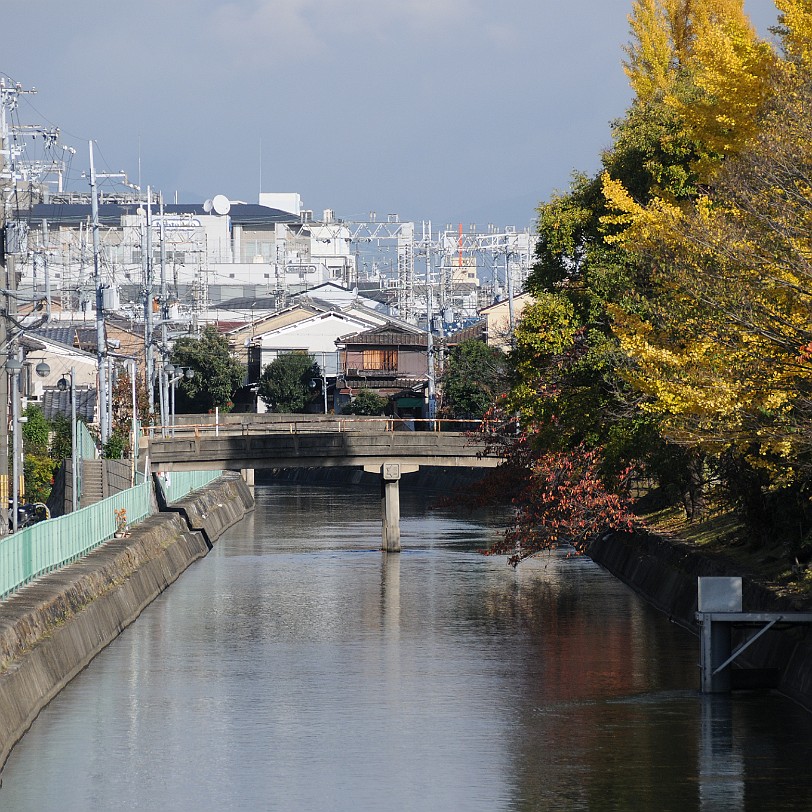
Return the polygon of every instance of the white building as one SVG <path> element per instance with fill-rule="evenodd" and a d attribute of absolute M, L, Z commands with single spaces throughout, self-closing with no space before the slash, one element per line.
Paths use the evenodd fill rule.
<path fill-rule="evenodd" d="M 148 274 L 153 297 L 159 297 L 163 275 L 170 299 L 179 303 L 186 317 L 230 299 L 301 292 L 330 281 L 351 287 L 357 274 L 348 236 L 337 225 L 328 231 L 306 218 L 297 195 L 262 195 L 265 200 L 279 199 L 295 211 L 236 202 L 213 208 L 210 204 L 176 204 L 148 207 L 137 200 L 99 205 L 102 278 L 105 286 L 105 308 L 136 313 L 143 310 L 143 292 Z M 30 217 L 29 253 L 18 258 L 22 290 L 44 291 L 47 268 L 52 293 L 61 297 L 66 310 L 85 311 L 95 309 L 94 265 L 90 224 L 91 206 L 88 202 L 37 204 Z M 147 270 L 147 248 L 151 247 L 151 265 Z"/>

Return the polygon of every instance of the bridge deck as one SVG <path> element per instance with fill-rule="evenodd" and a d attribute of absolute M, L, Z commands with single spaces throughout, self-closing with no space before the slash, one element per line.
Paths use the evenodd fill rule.
<path fill-rule="evenodd" d="M 377 421 L 336 419 L 282 423 L 248 422 L 231 427 L 195 426 L 175 427 L 175 436 L 146 438 L 151 470 L 156 471 L 225 469 L 258 469 L 300 467 L 369 466 L 394 461 L 423 466 L 495 467 L 501 460 L 497 457 L 484 456 L 485 443 L 477 437 L 461 432 L 396 430 L 399 425 L 390 420 Z"/>

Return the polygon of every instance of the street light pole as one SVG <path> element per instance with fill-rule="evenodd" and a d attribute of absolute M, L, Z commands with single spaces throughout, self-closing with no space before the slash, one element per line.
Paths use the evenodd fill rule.
<path fill-rule="evenodd" d="M 11 528 L 12 532 L 17 532 L 18 526 L 20 460 L 19 405 L 19 373 L 22 368 L 22 364 L 18 357 L 17 349 L 10 349 L 6 364 L 6 369 L 9 375 L 11 388 L 12 424 L 12 505 Z"/>
<path fill-rule="evenodd" d="M 436 387 L 434 351 L 432 327 L 433 315 L 433 290 L 431 286 L 431 222 L 428 223 L 429 231 L 425 241 L 426 251 L 426 300 L 427 322 L 427 366 L 428 406 L 428 417 L 431 422 L 428 425 L 429 430 L 433 431 L 435 426 L 433 421 L 436 415 Z"/>
<path fill-rule="evenodd" d="M 71 414 L 71 444 L 72 466 L 72 512 L 76 512 L 79 504 L 78 483 L 78 439 L 76 405 L 75 368 L 71 366 L 70 373 L 70 392 Z"/>
<path fill-rule="evenodd" d="M 505 270 L 508 301 L 509 321 L 509 336 L 510 346 L 513 347 L 513 342 L 515 323 L 513 277 L 510 265 L 510 257 L 513 252 L 510 250 L 509 241 L 509 237 L 505 235 Z"/>
<path fill-rule="evenodd" d="M 107 350 L 104 319 L 104 293 L 101 264 L 99 237 L 99 224 L 98 195 L 93 150 L 93 142 L 89 141 L 89 145 L 93 251 L 94 283 L 96 290 L 96 327 L 98 376 L 100 401 L 99 406 L 100 440 L 103 446 L 108 440 L 110 435 L 108 419 L 108 405 L 110 397 L 108 388 L 106 364 Z"/>
<path fill-rule="evenodd" d="M 177 382 L 183 379 L 191 380 L 195 374 L 192 368 L 177 367 L 168 362 L 163 368 L 167 376 L 167 384 L 170 388 L 169 394 L 169 421 L 171 436 L 174 436 L 175 418 L 175 391 Z"/>
<path fill-rule="evenodd" d="M 131 421 L 132 439 L 131 446 L 132 466 L 131 485 L 135 486 L 135 479 L 137 467 L 138 445 L 137 398 L 136 384 L 137 364 L 136 359 L 130 359 L 130 377 L 131 389 L 132 411 Z"/>
<path fill-rule="evenodd" d="M 171 383 L 171 389 L 170 394 L 171 402 L 170 406 L 171 416 L 170 424 L 171 428 L 171 436 L 174 437 L 175 431 L 175 399 L 176 383 L 182 375 L 172 376 Z"/>
<path fill-rule="evenodd" d="M 79 504 L 78 467 L 78 439 L 76 405 L 75 367 L 71 367 L 69 374 L 70 378 L 69 383 L 63 376 L 57 383 L 57 388 L 64 392 L 69 386 L 70 390 L 71 424 L 71 484 L 72 488 L 71 503 L 71 508 L 72 512 L 76 512 Z"/>
<path fill-rule="evenodd" d="M 173 396 L 174 388 L 174 382 L 173 378 L 175 371 L 175 367 L 169 361 L 163 364 L 161 371 L 161 403 L 162 421 L 165 426 L 169 426 L 169 431 L 172 432 L 174 421 L 174 400 Z M 167 430 L 165 427 L 162 431 L 162 436 L 167 436 Z"/>

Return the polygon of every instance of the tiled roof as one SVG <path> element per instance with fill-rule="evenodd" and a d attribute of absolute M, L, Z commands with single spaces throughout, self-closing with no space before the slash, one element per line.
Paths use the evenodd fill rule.
<path fill-rule="evenodd" d="M 218 320 L 214 325 L 218 331 L 218 332 L 222 334 L 231 332 L 245 326 L 248 323 L 244 321 L 230 321 Z"/>
<path fill-rule="evenodd" d="M 353 335 L 340 338 L 336 342 L 345 345 L 351 345 L 358 346 L 362 345 L 378 347 L 383 346 L 412 346 L 423 347 L 427 346 L 427 334 L 422 332 L 409 332 L 387 323 L 387 325 L 369 330 Z"/>
<path fill-rule="evenodd" d="M 278 298 L 274 296 L 258 296 L 256 297 L 239 297 L 223 301 L 216 305 L 211 309 L 256 311 L 271 310 L 276 311 L 278 304 Z"/>
<path fill-rule="evenodd" d="M 98 346 L 97 339 L 97 331 L 95 327 L 83 327 L 76 330 L 77 342 L 79 348 L 88 352 L 95 352 Z"/>
<path fill-rule="evenodd" d="M 363 388 L 382 389 L 407 389 L 412 390 L 425 386 L 426 380 L 412 377 L 408 378 L 404 377 L 396 378 L 381 378 L 370 376 L 344 376 L 344 386 L 347 388 L 359 389 Z"/>
<path fill-rule="evenodd" d="M 450 346 L 455 346 L 467 340 L 476 339 L 484 340 L 486 336 L 487 321 L 482 320 L 446 336 L 446 343 Z"/>
<path fill-rule="evenodd" d="M 75 347 L 76 327 L 72 325 L 65 325 L 61 326 L 51 326 L 37 329 L 30 331 L 33 335 L 44 340 L 48 340 L 55 341 L 66 346 Z"/>
<path fill-rule="evenodd" d="M 62 391 L 55 388 L 44 388 L 41 406 L 46 419 L 51 420 L 57 415 L 62 415 L 71 418 L 70 390 Z M 76 408 L 77 416 L 88 422 L 94 421 L 97 396 L 96 388 L 76 388 Z"/>

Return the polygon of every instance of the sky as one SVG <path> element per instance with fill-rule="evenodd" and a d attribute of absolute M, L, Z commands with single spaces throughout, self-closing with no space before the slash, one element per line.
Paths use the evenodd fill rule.
<path fill-rule="evenodd" d="M 78 150 L 71 163 L 72 187 L 87 189 L 88 140 L 95 142 L 97 172 L 127 172 L 130 181 L 161 190 L 168 201 L 199 202 L 218 194 L 253 204 L 260 192 L 298 192 L 318 219 L 327 207 L 346 220 L 385 219 L 389 215 L 443 227 L 451 223 L 532 226 L 536 206 L 557 189 L 566 189 L 573 170 L 597 171 L 601 150 L 610 144 L 610 121 L 622 116 L 631 96 L 621 65 L 632 0 L 237 0 L 69 0 L 2 0 L 4 41 L 0 53 L 0 73 L 39 92 L 22 98 L 20 121 L 58 125 L 62 141 Z M 759 32 L 766 36 L 778 17 L 772 0 L 746 0 L 745 6 Z"/>

